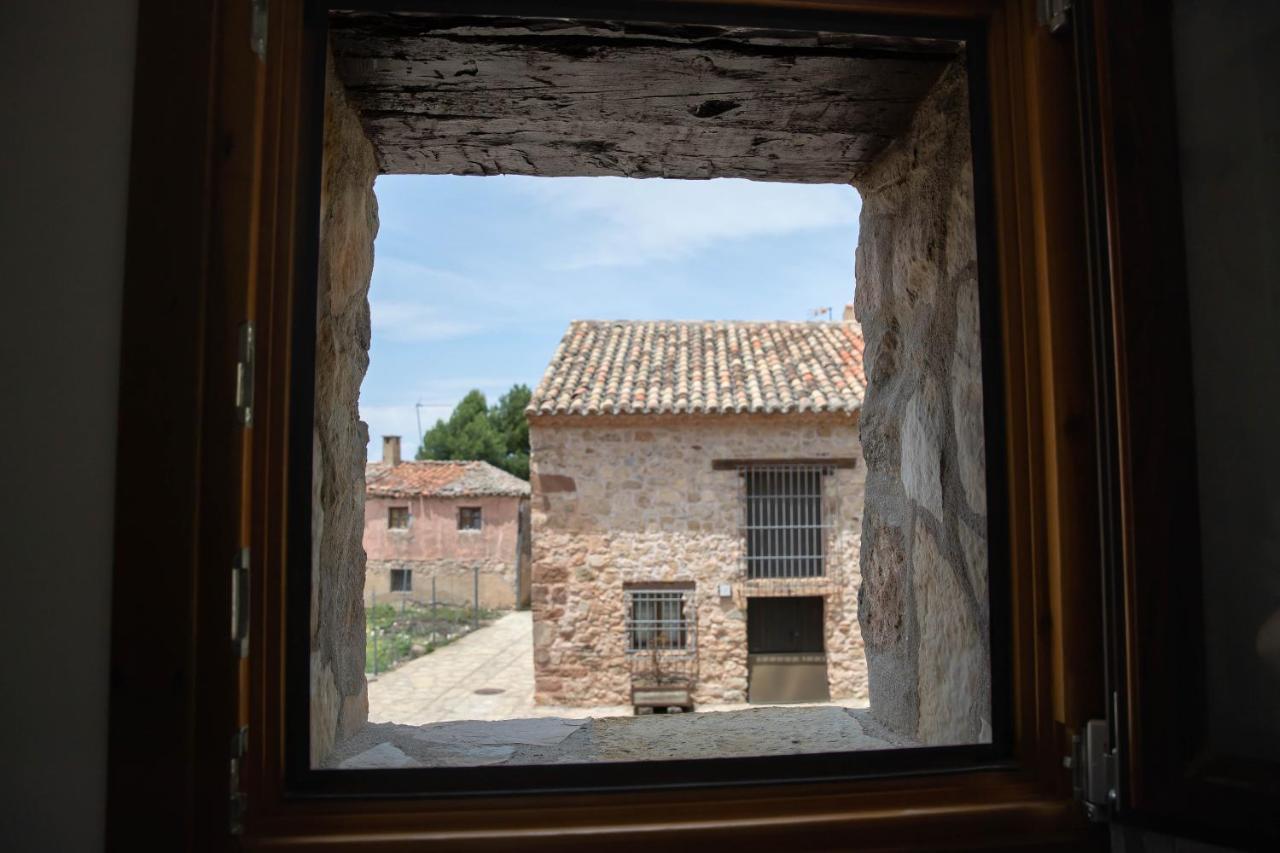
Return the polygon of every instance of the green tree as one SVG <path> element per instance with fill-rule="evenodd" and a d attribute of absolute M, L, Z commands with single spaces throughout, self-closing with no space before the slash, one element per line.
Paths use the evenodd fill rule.
<path fill-rule="evenodd" d="M 530 388 L 518 383 L 501 397 L 495 406 L 489 407 L 483 392 L 471 390 L 455 408 L 447 420 L 438 420 L 424 436 L 415 458 L 422 460 L 483 460 L 524 479 L 529 477 L 529 450 L 528 427 L 524 412 L 531 396 Z"/>
<path fill-rule="evenodd" d="M 478 390 L 471 390 L 454 409 L 448 420 L 437 420 L 436 424 L 426 432 L 416 458 L 430 460 L 482 460 L 492 462 L 505 456 L 505 442 L 490 420 L 486 397 Z"/>
<path fill-rule="evenodd" d="M 506 458 L 502 463 L 495 463 L 514 475 L 527 480 L 529 476 L 529 459 L 530 451 L 528 423 L 524 412 L 531 399 L 531 391 L 527 385 L 517 384 L 504 394 L 490 411 L 490 418 L 498 432 L 504 437 Z"/>

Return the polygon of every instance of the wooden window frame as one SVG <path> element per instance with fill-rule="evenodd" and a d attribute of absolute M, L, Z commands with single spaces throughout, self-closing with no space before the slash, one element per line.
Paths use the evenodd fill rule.
<path fill-rule="evenodd" d="M 291 645 L 308 642 L 307 631 L 287 633 L 284 530 L 290 517 L 311 508 L 288 504 L 289 400 L 281 393 L 259 395 L 249 429 L 233 420 L 237 331 L 247 318 L 257 325 L 255 384 L 260 389 L 288 389 L 291 371 L 311 369 L 289 346 L 295 283 L 315 274 L 297 247 L 316 249 L 316 188 L 301 179 L 319 163 L 321 138 L 299 116 L 319 110 L 324 88 L 306 25 L 324 10 L 301 0 L 272 2 L 265 63 L 251 52 L 251 3 L 175 4 L 143 0 L 140 20 L 122 359 L 107 846 L 129 846 L 141 837 L 173 839 L 172 846 L 213 847 L 236 824 L 244 849 L 314 848 L 407 849 L 432 841 L 450 849 L 505 850 L 516 844 L 547 849 L 645 843 L 829 846 L 835 838 L 878 850 L 977 847 L 992 839 L 1029 847 L 1074 847 L 1091 837 L 1062 766 L 1072 732 L 1105 709 L 1097 644 L 1097 474 L 1078 460 L 1092 457 L 1096 441 L 1092 377 L 1079 340 L 1090 324 L 1078 162 L 1074 156 L 1071 46 L 1038 27 L 1031 4 L 1009 0 L 863 0 L 652 3 L 673 15 L 745 8 L 940 19 L 981 26 L 986 34 L 995 218 L 999 278 L 1009 545 L 1009 661 L 1012 755 L 998 766 L 782 785 L 536 795 L 516 792 L 461 801 L 396 798 L 298 799 L 284 785 L 285 659 Z M 243 661 L 227 654 L 233 556 L 249 543 L 251 654 Z M 228 795 L 228 744 L 246 723 L 248 747 L 238 773 L 249 805 L 241 821 Z M 123 617 L 149 602 L 165 602 L 146 626 Z M 532 16 L 545 4 L 505 4 Z M 155 525 L 157 499 L 173 524 Z M 602 14 L 584 3 L 578 15 Z"/>
<path fill-rule="evenodd" d="M 388 520 L 387 522 L 388 530 L 408 530 L 411 522 L 411 514 L 408 506 L 390 506 L 388 509 Z M 397 511 L 404 511 L 404 524 L 400 525 L 394 524 L 394 514 Z"/>
<path fill-rule="evenodd" d="M 457 509 L 457 515 L 456 520 L 458 532 L 469 533 L 482 532 L 484 523 L 483 518 L 483 507 L 475 506 L 459 506 Z M 463 524 L 463 519 L 464 513 L 474 512 L 477 524 L 473 526 Z"/>

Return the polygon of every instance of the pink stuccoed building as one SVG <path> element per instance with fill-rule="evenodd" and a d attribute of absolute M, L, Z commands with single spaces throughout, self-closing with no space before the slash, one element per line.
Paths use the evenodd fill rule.
<path fill-rule="evenodd" d="M 365 597 L 390 601 L 407 598 L 427 604 L 434 594 L 439 602 L 449 604 L 472 604 L 478 580 L 480 607 L 505 610 L 528 605 L 529 592 L 530 539 L 528 521 L 530 488 L 528 483 L 483 461 L 401 461 L 399 436 L 386 436 L 383 440 L 383 461 L 367 464 L 363 546 L 367 556 Z"/>

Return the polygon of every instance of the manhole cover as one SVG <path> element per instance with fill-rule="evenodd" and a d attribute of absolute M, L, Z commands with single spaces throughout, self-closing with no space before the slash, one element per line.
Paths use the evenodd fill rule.
<path fill-rule="evenodd" d="M 504 693 L 506 691 L 501 688 L 486 687 L 474 690 L 475 695 L 496 695 Z"/>

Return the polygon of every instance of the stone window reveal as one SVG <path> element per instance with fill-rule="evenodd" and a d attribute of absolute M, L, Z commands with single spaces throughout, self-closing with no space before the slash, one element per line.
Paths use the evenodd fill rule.
<path fill-rule="evenodd" d="M 467 531 L 478 531 L 482 529 L 482 511 L 480 507 L 459 507 L 458 514 L 457 529 Z"/>
<path fill-rule="evenodd" d="M 394 530 L 406 530 L 409 526 L 410 516 L 408 507 L 398 506 L 388 508 L 388 528 Z"/>
<path fill-rule="evenodd" d="M 744 551 L 748 579 L 793 578 L 811 578 L 824 576 L 829 518 L 825 505 L 824 478 L 834 470 L 832 465 L 804 463 L 742 463 L 738 469 L 742 480 Z"/>
<path fill-rule="evenodd" d="M 682 651 L 694 651 L 696 621 L 692 615 L 692 589 L 674 590 L 633 589 L 625 591 L 627 620 L 626 627 L 628 652 L 647 652 L 667 650 Z"/>

